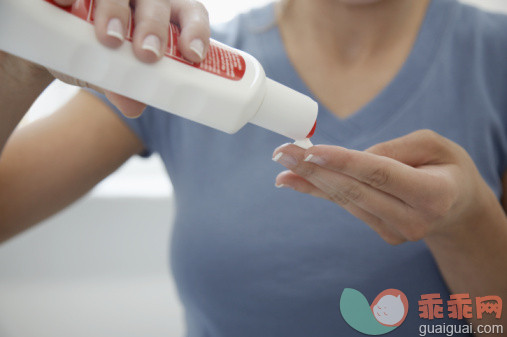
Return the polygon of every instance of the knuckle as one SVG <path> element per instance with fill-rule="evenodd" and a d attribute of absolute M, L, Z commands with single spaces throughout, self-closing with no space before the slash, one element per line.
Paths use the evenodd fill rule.
<path fill-rule="evenodd" d="M 430 129 L 420 129 L 422 130 L 415 131 L 415 133 L 420 135 L 421 137 L 431 139 L 436 139 L 438 136 L 438 134 L 434 131 Z"/>
<path fill-rule="evenodd" d="M 382 220 L 378 219 L 379 220 L 373 221 L 374 226 L 373 228 L 377 233 L 384 241 L 390 245 L 395 246 L 405 242 L 407 240 L 405 240 L 399 235 L 395 233 L 391 230 L 388 227 L 388 226 L 383 223 Z"/>
<path fill-rule="evenodd" d="M 207 20 L 209 20 L 209 13 L 205 6 L 199 1 L 194 1 L 191 1 L 192 5 L 192 9 L 193 8 L 202 16 Z"/>
<path fill-rule="evenodd" d="M 415 132 L 415 134 L 419 136 L 421 141 L 431 152 L 442 155 L 448 152 L 446 150 L 447 141 L 445 138 L 436 132 L 432 130 L 428 129 L 423 129 Z"/>
<path fill-rule="evenodd" d="M 364 194 L 362 190 L 358 184 L 351 184 L 351 185 L 343 189 L 341 192 L 344 198 L 353 202 L 359 202 L 363 200 L 364 198 Z"/>
<path fill-rule="evenodd" d="M 385 231 L 384 226 L 384 222 L 379 218 L 375 216 L 372 216 L 370 220 L 367 222 L 369 223 L 371 227 L 373 227 L 376 232 L 380 235 L 382 236 L 382 235 Z"/>
<path fill-rule="evenodd" d="M 211 33 L 209 22 L 207 18 L 200 16 L 197 15 L 192 17 L 185 22 L 185 28 L 189 28 L 193 31 L 198 34 L 201 34 L 207 37 L 209 37 Z"/>
<path fill-rule="evenodd" d="M 407 241 L 412 242 L 416 242 L 421 240 L 423 238 L 415 233 L 409 233 L 405 236 L 407 240 Z"/>
<path fill-rule="evenodd" d="M 422 209 L 427 218 L 431 221 L 436 221 L 441 219 L 447 216 L 451 211 L 457 201 L 458 195 L 457 187 L 449 182 L 441 182 L 438 187 L 434 189 L 431 197 L 422 205 Z"/>
<path fill-rule="evenodd" d="M 141 20 L 155 23 L 156 24 L 167 26 L 169 25 L 170 11 L 170 7 L 163 2 L 157 1 L 145 6 L 144 10 L 140 11 L 139 20 Z"/>
<path fill-rule="evenodd" d="M 189 20 L 186 24 L 187 27 L 192 26 L 199 31 L 206 32 L 206 33 L 210 31 L 209 22 L 207 19 L 200 16 L 195 16 Z"/>
<path fill-rule="evenodd" d="M 106 7 L 112 10 L 130 11 L 130 6 L 128 0 L 127 2 L 122 0 L 99 0 L 97 4 L 98 7 Z"/>
<path fill-rule="evenodd" d="M 202 21 L 205 22 L 209 22 L 209 14 L 206 8 L 200 1 L 194 0 L 187 0 L 186 2 L 185 0 L 182 9 L 184 13 L 185 16 L 194 18 L 198 18 Z"/>
<path fill-rule="evenodd" d="M 393 153 L 394 153 L 392 144 L 389 142 L 382 142 L 384 143 L 379 143 L 367 149 L 366 152 L 369 152 L 380 156 L 389 157 L 393 157 Z"/>
<path fill-rule="evenodd" d="M 167 19 L 165 20 L 169 21 L 171 9 L 169 4 L 165 2 L 161 1 L 158 1 L 153 4 L 152 11 L 155 12 L 157 17 Z"/>
<path fill-rule="evenodd" d="M 307 194 L 311 193 L 311 189 L 310 187 L 306 185 L 295 184 L 289 187 L 292 189 L 298 192 Z"/>
<path fill-rule="evenodd" d="M 406 241 L 397 236 L 393 235 L 386 235 L 382 236 L 381 234 L 382 239 L 388 243 L 389 245 L 396 246 L 401 244 L 405 242 Z"/>
<path fill-rule="evenodd" d="M 418 234 L 411 231 L 404 233 L 404 235 L 407 241 L 412 242 L 416 242 L 422 239 Z"/>
<path fill-rule="evenodd" d="M 386 186 L 391 180 L 391 175 L 389 171 L 383 168 L 376 168 L 370 175 L 366 177 L 366 183 L 371 186 L 375 188 L 380 188 Z"/>
<path fill-rule="evenodd" d="M 314 165 L 306 164 L 308 163 L 299 162 L 292 170 L 297 174 L 303 177 L 307 177 L 311 176 L 315 173 L 315 169 L 316 169 Z"/>
<path fill-rule="evenodd" d="M 334 193 L 329 194 L 329 200 L 341 206 L 346 206 L 348 203 L 349 205 L 349 200 L 343 196 L 340 192 L 336 191 L 332 192 Z"/>
<path fill-rule="evenodd" d="M 449 213 L 451 206 L 450 198 L 446 197 L 442 197 L 437 200 L 431 200 L 425 204 L 425 213 L 429 221 L 433 222 L 445 217 Z"/>
<path fill-rule="evenodd" d="M 75 1 L 76 0 L 55 0 L 56 3 L 62 6 L 68 6 L 72 5 Z"/>
<path fill-rule="evenodd" d="M 412 242 L 416 242 L 422 240 L 426 235 L 426 231 L 427 225 L 423 222 L 416 222 L 411 225 L 407 226 L 404 230 L 402 234 L 406 239 L 408 241 Z"/>
<path fill-rule="evenodd" d="M 450 203 L 450 199 L 448 196 L 444 196 L 437 201 L 430 203 L 431 210 L 433 215 L 438 218 L 444 217 L 449 211 L 451 202 Z"/>
<path fill-rule="evenodd" d="M 341 172 L 346 171 L 347 171 L 349 167 L 352 163 L 353 166 L 353 162 L 355 158 L 354 153 L 357 153 L 357 151 L 351 150 L 345 150 L 341 155 L 341 160 L 337 161 L 336 160 L 333 164 L 337 170 Z"/>

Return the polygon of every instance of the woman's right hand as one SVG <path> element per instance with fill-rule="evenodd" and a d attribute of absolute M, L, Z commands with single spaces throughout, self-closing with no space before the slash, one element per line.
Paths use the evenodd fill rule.
<path fill-rule="evenodd" d="M 172 22 L 180 25 L 181 33 L 178 43 L 178 47 L 184 57 L 192 62 L 201 62 L 205 56 L 209 45 L 210 30 L 208 14 L 205 8 L 200 2 L 193 0 L 96 0 L 95 16 L 94 20 L 96 36 L 101 43 L 111 48 L 118 48 L 123 44 L 127 30 L 129 17 L 133 7 L 135 11 L 135 29 L 133 39 L 133 52 L 141 62 L 151 63 L 156 62 L 163 57 L 168 41 L 169 24 Z M 111 102 L 127 117 L 139 117 L 146 106 L 141 103 L 108 91 L 103 91 Z M 0 64 L 7 67 L 6 62 L 15 63 L 18 68 L 25 70 L 40 70 L 40 68 L 30 63 L 4 53 L 0 58 Z M 92 87 L 86 83 L 64 75 L 52 72 L 54 76 L 72 85 Z M 70 6 L 78 0 L 54 0 L 62 6 Z"/>
<path fill-rule="evenodd" d="M 193 0 L 97 0 L 95 19 L 95 29 L 97 37 L 103 44 L 115 49 L 121 45 L 126 34 L 129 16 L 131 12 L 130 3 L 135 11 L 135 29 L 133 39 L 133 51 L 140 61 L 149 63 L 158 61 L 164 55 L 168 42 L 168 34 L 170 21 L 179 24 L 181 28 L 181 33 L 178 47 L 184 57 L 193 62 L 202 62 L 209 46 L 210 31 L 208 14 L 206 9 L 200 2 Z M 144 109 L 145 105 L 113 93 L 106 92 L 106 96 L 114 104 L 128 117 L 138 117 Z M 75 0 L 58 0 L 63 4 L 72 4 Z"/>

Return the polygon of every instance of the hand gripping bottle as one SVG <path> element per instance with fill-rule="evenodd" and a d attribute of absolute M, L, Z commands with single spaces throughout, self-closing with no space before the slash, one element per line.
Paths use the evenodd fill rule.
<path fill-rule="evenodd" d="M 146 64 L 137 60 L 132 51 L 133 20 L 129 26 L 126 43 L 116 50 L 105 47 L 97 41 L 92 24 L 94 20 L 94 0 L 77 0 L 73 6 L 61 8 L 51 0 L 0 0 L 0 49 L 43 66 L 160 109 L 231 134 L 236 132 L 249 122 L 296 140 L 308 138 L 314 133 L 318 107 L 317 103 L 310 98 L 266 77 L 263 68 L 255 58 L 248 54 L 212 40 L 206 58 L 199 64 L 194 64 L 184 59 L 177 47 L 179 27 L 171 23 L 168 47 L 162 60 L 154 64 Z"/>

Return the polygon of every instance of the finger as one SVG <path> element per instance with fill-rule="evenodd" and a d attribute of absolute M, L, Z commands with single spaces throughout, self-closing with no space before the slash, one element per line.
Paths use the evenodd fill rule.
<path fill-rule="evenodd" d="M 68 7 L 66 6 L 70 6 L 77 0 L 55 0 L 55 4 L 56 3 L 61 6 Z"/>
<path fill-rule="evenodd" d="M 430 130 L 418 130 L 407 135 L 385 142 L 377 144 L 364 151 L 367 152 L 391 158 L 414 167 L 431 164 L 440 164 L 444 162 L 448 162 L 450 158 L 453 158 L 456 151 L 456 144 Z"/>
<path fill-rule="evenodd" d="M 139 59 L 145 62 L 155 62 L 163 56 L 167 48 L 169 28 L 171 12 L 171 6 L 169 0 L 137 0 L 135 10 L 135 26 L 133 40 L 134 52 Z"/>
<path fill-rule="evenodd" d="M 403 200 L 412 205 L 422 197 L 421 194 L 431 186 L 434 178 L 428 171 L 422 171 L 393 159 L 362 151 L 351 150 L 336 146 L 319 145 L 311 148 L 305 153 L 305 161 L 313 163 L 323 168 L 350 176 L 374 188 L 394 196 L 399 199 Z"/>
<path fill-rule="evenodd" d="M 142 103 L 117 94 L 111 92 L 105 91 L 105 94 L 109 101 L 119 109 L 126 117 L 131 118 L 136 118 L 140 116 L 143 112 L 146 107 L 146 105 Z"/>
<path fill-rule="evenodd" d="M 95 30 L 97 38 L 105 45 L 112 48 L 116 48 L 120 46 L 124 40 L 127 30 L 128 25 L 130 21 L 131 9 L 129 5 L 129 0 L 98 0 L 97 2 L 94 19 L 95 23 Z"/>
<path fill-rule="evenodd" d="M 363 221 L 367 224 L 388 243 L 394 245 L 405 242 L 406 240 L 397 230 L 386 223 L 379 218 L 372 214 L 351 203 L 344 203 L 346 204 L 340 205 L 350 213 Z M 336 203 L 336 200 L 332 200 L 327 193 L 325 193 L 310 182 L 290 171 L 284 171 L 277 176 L 276 183 L 278 187 L 287 187 L 299 192 L 309 194 L 313 196 L 325 199 Z"/>
<path fill-rule="evenodd" d="M 330 199 L 343 206 L 349 203 L 353 203 L 368 212 L 380 218 L 386 222 L 395 225 L 404 225 L 411 218 L 413 211 L 411 207 L 399 199 L 365 184 L 351 177 L 344 174 L 326 169 L 314 164 L 302 161 L 299 161 L 297 165 L 288 168 L 310 182 L 328 195 Z M 277 160 L 283 164 L 288 162 L 283 157 L 283 156 Z M 288 161 L 290 167 L 292 162 Z"/>
<path fill-rule="evenodd" d="M 172 20 L 180 24 L 181 32 L 178 42 L 178 47 L 184 57 L 189 60 L 196 63 L 200 62 L 204 59 L 209 47 L 210 31 L 209 17 L 206 9 L 200 2 L 191 0 L 192 1 L 174 0 L 173 5 Z"/>
<path fill-rule="evenodd" d="M 308 181 L 301 177 L 291 171 L 282 171 L 277 177 L 275 182 L 275 186 L 279 188 L 290 188 L 302 193 L 308 194 L 316 197 L 325 199 L 329 200 L 328 195 L 319 189 Z"/>
<path fill-rule="evenodd" d="M 296 146 L 290 144 L 288 145 L 283 145 L 275 150 L 273 160 L 283 165 L 290 170 L 304 178 L 323 191 L 340 204 L 352 202 L 369 212 L 383 219 L 387 222 L 397 224 L 405 222 L 411 216 L 412 208 L 403 201 L 396 197 L 370 186 L 351 176 L 337 171 L 331 165 L 331 169 L 302 160 L 307 152 Z M 334 146 L 326 146 L 330 148 L 339 148 Z"/>

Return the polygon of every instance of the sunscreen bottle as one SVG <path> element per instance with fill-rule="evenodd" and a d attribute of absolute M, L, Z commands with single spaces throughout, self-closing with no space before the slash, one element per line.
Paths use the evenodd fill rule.
<path fill-rule="evenodd" d="M 212 40 L 206 58 L 199 64 L 194 64 L 184 59 L 177 48 L 179 29 L 177 25 L 170 24 L 169 43 L 163 59 L 154 64 L 146 64 L 137 60 L 132 52 L 133 20 L 130 20 L 126 42 L 118 49 L 114 50 L 100 44 L 96 39 L 93 26 L 94 14 L 94 0 L 77 0 L 72 7 L 60 7 L 51 0 L 0 0 L 0 49 L 43 66 L 160 109 L 231 134 L 236 132 L 249 122 L 290 138 L 299 140 L 311 137 L 315 129 L 318 106 L 312 99 L 266 77 L 263 68 L 255 58 L 248 54 Z"/>

